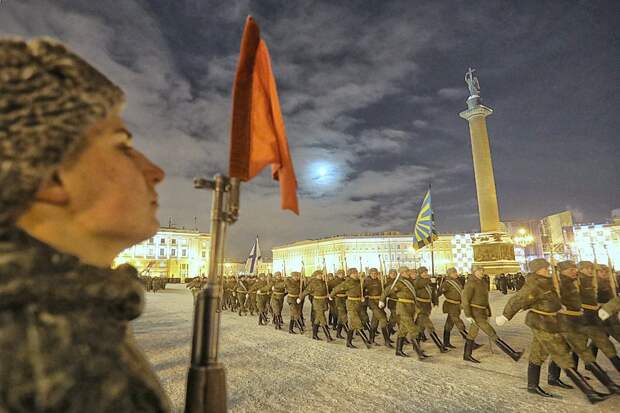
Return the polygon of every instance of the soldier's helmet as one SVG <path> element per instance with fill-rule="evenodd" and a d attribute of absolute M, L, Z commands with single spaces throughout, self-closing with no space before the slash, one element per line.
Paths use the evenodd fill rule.
<path fill-rule="evenodd" d="M 406 266 L 401 266 L 398 268 L 398 272 L 401 273 L 407 272 L 410 269 Z M 396 270 L 390 270 L 390 272 L 394 271 Z"/>
<path fill-rule="evenodd" d="M 446 270 L 447 275 L 458 275 L 458 272 L 456 268 L 452 267 L 451 267 Z"/>
<path fill-rule="evenodd" d="M 477 264 L 473 264 L 471 268 L 471 272 L 472 274 L 476 272 L 477 271 L 484 271 L 484 267 L 481 265 Z"/>
<path fill-rule="evenodd" d="M 368 272 L 370 274 L 377 273 L 379 272 L 377 268 L 373 267 L 369 269 Z"/>
<path fill-rule="evenodd" d="M 590 261 L 580 261 L 578 264 L 578 268 L 580 271 L 586 269 L 592 269 L 594 268 L 594 264 Z"/>
<path fill-rule="evenodd" d="M 424 273 L 424 272 L 428 273 L 428 268 L 424 266 L 422 266 L 417 269 L 417 274 L 420 275 Z"/>
<path fill-rule="evenodd" d="M 349 276 L 353 274 L 357 274 L 358 273 L 358 269 L 355 267 L 352 267 L 348 268 L 347 274 L 349 275 Z"/>
<path fill-rule="evenodd" d="M 45 38 L 39 38 L 28 41 L 17 38 L 0 39 L 0 126 L 0 158 L 2 162 L 0 168 L 0 225 L 10 225 L 28 208 L 40 186 L 62 162 L 77 154 L 85 145 L 85 132 L 89 126 L 115 112 L 121 110 L 125 99 L 122 90 L 102 74 L 59 42 Z"/>
<path fill-rule="evenodd" d="M 557 264 L 558 268 L 559 271 L 563 271 L 567 270 L 571 268 L 577 268 L 577 266 L 574 261 L 570 260 L 564 260 L 566 261 L 562 261 Z"/>

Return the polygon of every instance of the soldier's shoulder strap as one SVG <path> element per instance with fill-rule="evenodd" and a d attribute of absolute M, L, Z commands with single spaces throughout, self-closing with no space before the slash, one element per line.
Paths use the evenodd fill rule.
<path fill-rule="evenodd" d="M 407 289 L 409 289 L 415 299 L 417 300 L 417 296 L 415 292 L 415 289 L 410 281 L 404 279 L 400 279 L 401 283 L 406 286 Z"/>
<path fill-rule="evenodd" d="M 461 297 L 462 295 L 462 289 L 459 283 L 458 283 L 453 280 L 446 279 L 445 282 L 446 282 L 455 288 L 458 292 Z"/>

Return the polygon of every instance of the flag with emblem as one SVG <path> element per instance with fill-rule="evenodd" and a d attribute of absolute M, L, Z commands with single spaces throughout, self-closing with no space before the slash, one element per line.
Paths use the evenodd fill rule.
<path fill-rule="evenodd" d="M 260 250 L 258 234 L 255 241 L 255 242 L 251 250 L 246 263 L 246 273 L 255 274 L 258 263 L 262 261 L 261 250 Z"/>
<path fill-rule="evenodd" d="M 423 199 L 420 210 L 416 220 L 414 231 L 413 246 L 416 250 L 432 243 L 438 236 L 434 226 L 434 217 L 431 204 L 431 199 L 430 184 L 429 188 Z"/>

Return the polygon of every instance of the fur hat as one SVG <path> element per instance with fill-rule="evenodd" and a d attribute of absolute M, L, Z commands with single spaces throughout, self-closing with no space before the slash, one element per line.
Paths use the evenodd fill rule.
<path fill-rule="evenodd" d="M 80 57 L 65 48 L 61 43 L 43 37 L 28 41 L 17 38 L 2 38 L 0 42 L 0 225 L 10 225 L 29 205 L 44 179 L 69 155 L 77 152 L 84 141 L 84 130 L 97 121 L 105 118 L 115 110 L 120 110 L 125 99 L 122 90 Z"/>
<path fill-rule="evenodd" d="M 590 268 L 590 269 L 594 267 L 594 264 L 590 261 L 580 261 L 578 264 L 578 269 L 580 270 L 588 268 Z"/>
<path fill-rule="evenodd" d="M 550 265 L 548 261 L 542 258 L 538 258 L 529 262 L 528 267 L 531 272 L 534 273 L 541 269 L 549 266 Z"/>

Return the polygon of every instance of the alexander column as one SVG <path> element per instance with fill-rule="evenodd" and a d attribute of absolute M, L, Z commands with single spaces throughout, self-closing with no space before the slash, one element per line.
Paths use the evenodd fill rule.
<path fill-rule="evenodd" d="M 480 86 L 476 71 L 470 68 L 465 76 L 470 95 L 467 101 L 468 109 L 458 114 L 469 122 L 473 161 L 478 203 L 481 233 L 475 235 L 473 240 L 474 262 L 483 265 L 488 274 L 511 273 L 520 271 L 520 267 L 515 259 L 513 242 L 509 235 L 504 232 L 500 221 L 489 139 L 486 123 L 486 117 L 493 113 L 493 109 L 481 104 Z"/>

